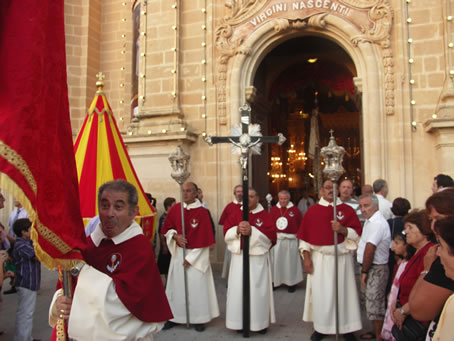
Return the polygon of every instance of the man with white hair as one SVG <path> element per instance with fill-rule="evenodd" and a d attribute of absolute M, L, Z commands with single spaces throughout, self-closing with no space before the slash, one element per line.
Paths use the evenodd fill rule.
<path fill-rule="evenodd" d="M 388 261 L 389 255 L 389 246 L 391 243 L 391 238 L 390 229 L 387 221 L 379 210 L 379 202 L 377 196 L 368 194 L 360 197 L 360 208 L 363 216 L 366 220 L 363 229 L 357 252 L 357 260 L 361 267 L 361 283 L 362 291 L 365 297 L 366 310 L 368 319 L 373 322 L 374 334 L 368 333 L 363 335 L 376 335 L 377 340 L 379 340 L 384 320 L 386 309 L 386 287 L 389 275 Z"/>
<path fill-rule="evenodd" d="M 297 284 L 303 280 L 301 259 L 298 250 L 298 242 L 296 234 L 303 218 L 301 213 L 297 207 L 290 201 L 291 197 L 287 190 L 281 190 L 278 194 L 278 204 L 272 207 L 270 213 L 274 223 L 274 227 L 277 233 L 277 243 L 271 250 L 272 269 L 273 277 L 273 283 L 275 288 L 285 284 L 288 288 L 288 292 L 295 292 Z"/>
<path fill-rule="evenodd" d="M 392 204 L 389 200 L 386 199 L 388 192 L 388 185 L 386 181 L 382 179 L 378 179 L 374 181 L 373 185 L 373 189 L 375 194 L 378 199 L 378 207 L 383 216 L 386 220 L 391 219 L 393 218 L 393 214 L 391 210 Z"/>

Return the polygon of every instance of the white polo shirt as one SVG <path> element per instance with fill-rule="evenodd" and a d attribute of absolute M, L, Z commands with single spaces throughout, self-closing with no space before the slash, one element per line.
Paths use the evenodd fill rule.
<path fill-rule="evenodd" d="M 365 248 L 367 243 L 371 243 L 377 247 L 374 254 L 373 264 L 377 265 L 382 264 L 387 264 L 389 256 L 389 246 L 391 242 L 391 235 L 389 225 L 380 211 L 377 211 L 368 219 L 365 222 L 357 251 L 357 261 L 361 264 L 363 263 L 363 259 Z"/>

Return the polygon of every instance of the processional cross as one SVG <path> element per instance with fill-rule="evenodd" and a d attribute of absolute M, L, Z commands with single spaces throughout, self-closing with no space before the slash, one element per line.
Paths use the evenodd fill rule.
<path fill-rule="evenodd" d="M 209 135 L 204 139 L 210 146 L 214 144 L 225 143 L 230 143 L 240 151 L 240 163 L 242 171 L 243 203 L 243 221 L 249 221 L 248 194 L 248 160 L 251 153 L 260 154 L 260 148 L 263 143 L 277 143 L 282 146 L 286 139 L 280 132 L 277 136 L 263 136 L 260 132 L 260 126 L 257 124 L 249 124 L 250 120 L 251 107 L 246 104 L 239 108 L 241 115 L 241 132 L 238 131 L 238 135 L 233 136 L 219 137 Z M 249 256 L 249 236 L 242 236 L 243 254 L 243 337 L 249 337 L 250 323 L 250 289 Z"/>

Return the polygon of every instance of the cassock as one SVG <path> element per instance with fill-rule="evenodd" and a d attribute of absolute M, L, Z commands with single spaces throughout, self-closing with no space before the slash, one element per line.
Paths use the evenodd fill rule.
<path fill-rule="evenodd" d="M 301 259 L 298 249 L 298 242 L 296 235 L 298 229 L 301 223 L 303 216 L 297 207 L 290 201 L 286 207 L 282 207 L 279 203 L 271 208 L 270 213 L 274 223 L 274 227 L 277 233 L 277 243 L 271 250 L 273 282 L 275 287 L 279 286 L 283 284 L 290 286 L 295 285 L 303 280 Z"/>
<path fill-rule="evenodd" d="M 186 248 L 186 259 L 191 265 L 186 269 L 187 277 L 188 295 L 190 323 L 197 324 L 207 323 L 214 318 L 219 316 L 219 310 L 209 256 L 209 247 L 215 243 L 213 232 L 208 210 L 203 207 L 198 199 L 192 204 L 184 205 L 185 232 L 187 241 Z M 182 234 L 181 213 L 181 202 L 171 208 L 162 227 L 162 233 L 165 234 L 171 257 L 166 288 L 166 292 L 174 317 L 171 321 L 177 323 L 186 323 L 186 308 L 184 283 L 183 250 L 172 237 L 176 234 Z"/>
<path fill-rule="evenodd" d="M 335 305 L 335 272 L 334 233 L 330 224 L 333 219 L 333 205 L 322 198 L 318 204 L 311 206 L 304 216 L 296 237 L 300 239 L 299 248 L 302 256 L 304 251 L 310 251 L 315 272 L 307 275 L 307 281 L 303 320 L 314 323 L 314 329 L 318 332 L 325 334 L 336 334 Z M 339 332 L 343 334 L 362 329 L 358 292 L 354 274 L 353 259 L 351 251 L 356 249 L 360 238 L 361 230 L 361 225 L 355 211 L 349 206 L 338 200 L 337 205 L 337 219 L 343 226 L 347 227 L 348 234 L 345 239 L 342 234 L 338 234 L 338 272 Z"/>
<path fill-rule="evenodd" d="M 84 259 L 87 263 L 82 269 L 78 277 L 73 299 L 68 327 L 69 337 L 75 340 L 117 341 L 136 340 L 144 341 L 153 339 L 152 334 L 157 333 L 168 319 L 173 317 L 164 290 L 154 257 L 154 253 L 150 243 L 144 236 L 141 227 L 134 221 L 128 228 L 118 235 L 110 239 L 105 236 L 99 224 L 88 239 L 88 247 L 83 253 Z M 59 313 L 55 311 L 55 299 L 59 294 L 58 290 L 51 305 L 49 321 L 52 326 L 56 323 Z"/>
<path fill-rule="evenodd" d="M 223 226 L 226 222 L 228 217 L 236 210 L 240 209 L 241 205 L 242 204 L 235 199 L 233 201 L 228 204 L 227 205 L 224 209 L 219 220 L 218 224 Z M 227 278 L 230 266 L 231 257 L 231 253 L 226 246 L 225 250 L 223 266 L 221 277 L 223 278 Z"/>
<path fill-rule="evenodd" d="M 251 234 L 249 238 L 250 286 L 250 331 L 259 331 L 268 327 L 270 323 L 275 323 L 275 316 L 269 251 L 272 245 L 276 243 L 276 234 L 271 217 L 265 209 L 259 204 L 253 211 L 249 212 L 249 223 L 251 226 Z M 243 219 L 242 214 L 242 210 L 236 210 L 228 218 L 224 226 L 224 232 L 226 244 L 232 254 L 228 283 L 226 311 L 226 328 L 240 331 L 243 327 L 242 295 L 243 291 L 243 268 L 242 239 L 237 233 L 237 226 Z"/>

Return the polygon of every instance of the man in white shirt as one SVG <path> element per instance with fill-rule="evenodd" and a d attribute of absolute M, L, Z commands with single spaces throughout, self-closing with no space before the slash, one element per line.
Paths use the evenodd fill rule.
<path fill-rule="evenodd" d="M 382 179 L 378 179 L 374 181 L 373 185 L 373 189 L 375 194 L 378 199 L 378 207 L 383 216 L 386 220 L 393 218 L 393 214 L 391 210 L 392 204 L 389 200 L 386 199 L 388 192 L 388 186 L 386 181 Z"/>
<path fill-rule="evenodd" d="M 361 267 L 361 286 L 362 292 L 365 297 L 367 318 L 373 322 L 374 332 L 378 341 L 380 336 L 386 310 L 385 306 L 386 294 L 386 286 L 389 274 L 388 264 L 389 252 L 389 246 L 391 242 L 391 237 L 388 223 L 379 210 L 379 204 L 377 196 L 368 194 L 360 197 L 360 208 L 363 216 L 366 220 L 364 224 L 362 233 L 357 252 L 357 260 Z"/>

